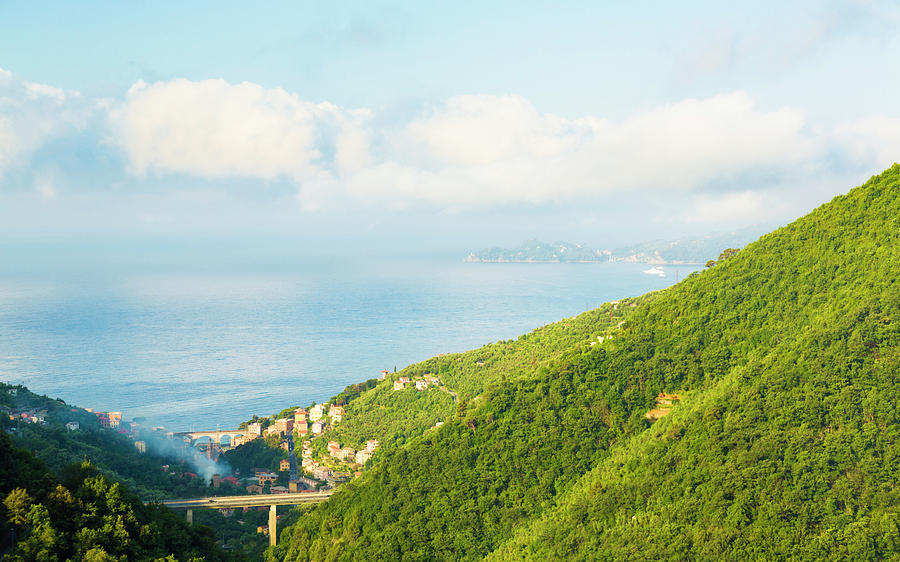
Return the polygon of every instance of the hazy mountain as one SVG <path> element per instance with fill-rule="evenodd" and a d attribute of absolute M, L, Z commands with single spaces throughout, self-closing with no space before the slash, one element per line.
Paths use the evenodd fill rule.
<path fill-rule="evenodd" d="M 470 252 L 464 261 L 468 262 L 511 263 L 575 263 L 623 261 L 657 264 L 692 264 L 703 263 L 718 256 L 724 248 L 739 248 L 755 240 L 766 230 L 762 227 L 754 226 L 725 233 L 713 233 L 702 237 L 686 238 L 671 240 L 656 240 L 614 249 L 595 249 L 584 245 L 561 241 L 548 243 L 537 240 L 528 240 L 516 248 L 510 249 L 498 247 Z"/>

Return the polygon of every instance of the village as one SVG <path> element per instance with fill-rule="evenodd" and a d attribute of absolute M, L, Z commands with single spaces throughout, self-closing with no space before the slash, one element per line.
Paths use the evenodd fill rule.
<path fill-rule="evenodd" d="M 288 457 L 280 462 L 278 473 L 263 469 L 254 469 L 254 476 L 245 478 L 248 493 L 285 493 L 328 489 L 361 475 L 366 464 L 373 456 L 379 444 L 378 439 L 368 439 L 357 448 L 334 440 L 328 441 L 323 454 L 313 446 L 313 441 L 327 433 L 328 429 L 336 426 L 346 419 L 347 411 L 344 405 L 322 403 L 313 405 L 308 409 L 300 407 L 292 411 L 291 417 L 258 420 L 246 425 L 246 434 L 234 437 L 230 447 L 236 447 L 260 438 L 270 443 L 275 439 L 280 439 L 278 446 L 288 452 Z M 444 388 L 440 378 L 430 373 L 419 376 L 401 376 L 392 383 L 392 391 L 401 391 L 413 386 L 419 393 L 435 387 L 453 394 Z M 291 457 L 294 453 L 294 439 L 300 442 L 299 469 L 296 476 L 292 476 Z M 389 371 L 383 370 L 377 380 L 382 381 L 387 378 Z M 287 485 L 276 484 L 287 480 Z"/>

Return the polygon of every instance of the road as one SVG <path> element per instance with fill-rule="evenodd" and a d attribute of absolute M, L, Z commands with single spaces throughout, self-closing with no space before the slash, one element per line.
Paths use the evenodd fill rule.
<path fill-rule="evenodd" d="M 329 490 L 325 492 L 288 493 L 282 494 L 257 494 L 241 496 L 225 496 L 185 499 L 173 499 L 163 500 L 158 502 L 173 509 L 195 509 L 206 508 L 217 509 L 224 508 L 281 505 L 295 505 L 303 503 L 311 503 L 325 501 L 334 492 Z"/>

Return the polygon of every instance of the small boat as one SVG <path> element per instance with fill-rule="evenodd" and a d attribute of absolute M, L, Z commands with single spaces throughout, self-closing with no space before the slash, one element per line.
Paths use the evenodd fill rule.
<path fill-rule="evenodd" d="M 643 273 L 650 275 L 657 275 L 661 277 L 665 277 L 665 273 L 663 269 L 655 266 L 643 271 Z"/>

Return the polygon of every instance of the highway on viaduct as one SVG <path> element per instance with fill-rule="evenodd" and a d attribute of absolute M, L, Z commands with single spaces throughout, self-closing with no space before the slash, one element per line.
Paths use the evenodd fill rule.
<path fill-rule="evenodd" d="M 192 523 L 194 509 L 213 509 L 270 506 L 269 517 L 269 537 L 270 545 L 275 545 L 277 536 L 276 525 L 276 505 L 294 505 L 321 502 L 327 500 L 333 491 L 320 492 L 285 493 L 279 494 L 258 494 L 242 496 L 224 496 L 184 499 L 172 499 L 164 500 L 157 502 L 172 509 L 187 509 L 187 522 Z"/>

